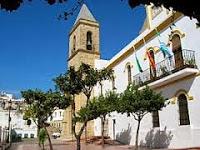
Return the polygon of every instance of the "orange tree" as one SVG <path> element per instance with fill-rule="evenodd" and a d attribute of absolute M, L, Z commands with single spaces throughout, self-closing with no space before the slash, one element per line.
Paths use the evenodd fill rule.
<path fill-rule="evenodd" d="M 138 149 L 138 142 L 139 132 L 141 121 L 144 117 L 145 115 L 154 111 L 157 111 L 162 109 L 165 105 L 165 100 L 160 93 L 157 93 L 155 92 L 147 86 L 142 89 L 139 90 L 139 88 L 137 86 L 130 84 L 127 88 L 123 93 L 121 93 L 118 103 L 117 111 L 120 113 L 124 114 L 125 113 L 129 115 L 132 115 L 134 118 L 138 123 L 136 132 L 135 147 L 136 150 Z"/>

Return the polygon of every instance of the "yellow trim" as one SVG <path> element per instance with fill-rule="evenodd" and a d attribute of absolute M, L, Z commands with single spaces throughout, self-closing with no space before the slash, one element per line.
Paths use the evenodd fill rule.
<path fill-rule="evenodd" d="M 171 103 L 175 104 L 178 99 L 178 97 L 182 94 L 184 94 L 186 96 L 187 100 L 187 101 L 191 101 L 195 98 L 193 96 L 188 93 L 185 89 L 181 89 L 177 91 L 172 99 L 174 100 L 172 100 L 173 102 Z"/>
<path fill-rule="evenodd" d="M 150 5 L 146 6 L 147 22 L 148 28 L 149 29 L 153 28 L 152 27 L 152 7 L 153 6 Z"/>
<path fill-rule="evenodd" d="M 127 67 L 129 64 L 132 69 L 133 67 L 133 66 L 131 62 L 127 62 L 124 69 L 124 73 L 127 69 Z"/>
<path fill-rule="evenodd" d="M 144 38 L 140 40 L 134 45 L 120 56 L 107 66 L 107 68 L 113 68 L 115 66 L 130 55 L 134 52 L 134 48 L 132 47 L 135 47 L 135 49 L 138 49 L 145 44 L 144 41 L 145 40 L 147 42 L 151 40 L 151 39 L 155 37 L 156 33 L 155 29 L 154 31 L 153 29 L 151 32 L 147 34 Z M 172 16 L 171 16 L 164 21 L 159 25 L 156 27 L 158 32 L 160 32 L 166 29 L 171 23 L 171 21 L 174 15 L 174 22 L 179 19 L 179 18 L 183 16 L 184 15 L 178 12 L 177 12 Z"/>
<path fill-rule="evenodd" d="M 178 29 L 176 29 L 170 32 L 172 33 L 169 35 L 169 41 L 172 40 L 172 37 L 177 34 L 177 35 L 181 36 L 179 37 L 181 38 L 185 37 L 185 33 L 184 33 Z"/>
<path fill-rule="evenodd" d="M 181 89 L 175 92 L 177 93 L 174 94 L 174 98 L 175 96 L 176 98 L 180 96 L 181 94 L 185 94 L 188 100 L 189 98 L 188 91 L 185 90 L 185 89 Z"/>

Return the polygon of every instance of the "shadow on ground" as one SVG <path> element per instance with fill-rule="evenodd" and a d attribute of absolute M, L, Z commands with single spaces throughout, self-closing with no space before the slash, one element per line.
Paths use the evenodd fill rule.
<path fill-rule="evenodd" d="M 143 141 L 140 141 L 140 145 L 144 147 L 151 148 L 168 148 L 173 137 L 172 133 L 170 132 L 172 131 L 167 131 L 167 130 L 166 126 L 163 131 L 152 129 L 148 132 L 145 138 L 145 141 L 141 140 Z"/>

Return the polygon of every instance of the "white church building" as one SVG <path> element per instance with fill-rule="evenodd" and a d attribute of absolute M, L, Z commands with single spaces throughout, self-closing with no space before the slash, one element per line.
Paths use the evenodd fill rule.
<path fill-rule="evenodd" d="M 113 69 L 115 78 L 113 81 L 105 81 L 103 84 L 104 93 L 109 90 L 116 90 L 116 92 L 120 93 L 124 91 L 129 83 L 132 82 L 142 87 L 146 84 L 151 88 L 157 92 L 162 92 L 162 94 L 169 103 L 162 111 L 147 114 L 144 118 L 141 123 L 139 139 L 139 144 L 153 148 L 164 148 L 162 147 L 175 148 L 200 147 L 200 92 L 200 28 L 196 27 L 197 19 L 191 19 L 177 12 L 173 12 L 161 7 L 157 8 L 153 6 L 146 6 L 146 13 L 147 15 L 139 35 L 110 60 L 95 60 L 95 67 L 99 69 L 104 68 L 104 67 Z M 135 136 L 137 124 L 133 117 L 112 112 L 111 115 L 107 116 L 106 134 L 112 138 L 127 144 L 134 145 L 135 141 Z M 96 136 L 101 134 L 101 126 L 100 119 L 96 119 L 94 125 L 94 132 Z M 100 93 L 100 87 L 96 86 L 94 92 L 97 97 Z"/>

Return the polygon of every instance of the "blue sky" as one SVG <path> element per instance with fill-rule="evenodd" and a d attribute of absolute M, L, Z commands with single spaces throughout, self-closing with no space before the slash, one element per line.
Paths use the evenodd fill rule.
<path fill-rule="evenodd" d="M 0 91 L 3 91 L 19 95 L 20 91 L 30 88 L 38 88 L 44 90 L 51 88 L 54 88 L 53 78 L 66 71 L 68 52 L 68 34 L 76 18 L 78 11 L 66 21 L 57 19 L 58 15 L 63 11 L 68 9 L 73 5 L 72 0 L 64 5 L 59 5 L 49 6 L 44 2 L 39 0 L 33 1 L 35 2 L 25 4 L 17 11 L 10 13 L 4 11 L 0 11 L 0 87 Z M 126 1 L 116 0 L 87 0 L 86 4 L 100 24 L 100 41 L 101 57 L 104 59 L 110 59 L 126 45 L 137 36 L 145 17 L 145 9 L 141 6 L 134 9 L 130 9 Z"/>

